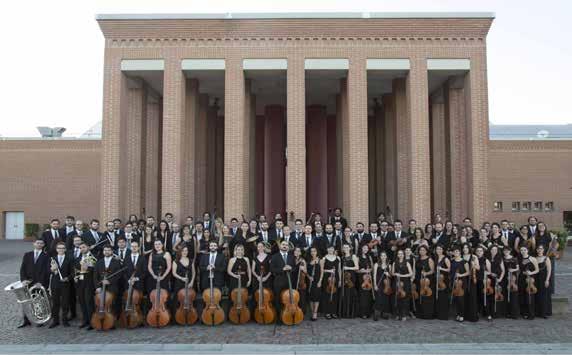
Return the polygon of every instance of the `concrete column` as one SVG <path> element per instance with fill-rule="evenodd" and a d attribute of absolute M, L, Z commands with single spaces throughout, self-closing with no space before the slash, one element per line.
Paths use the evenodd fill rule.
<path fill-rule="evenodd" d="M 351 195 L 348 174 L 344 174 L 344 172 L 348 172 L 350 168 L 349 161 L 349 146 L 350 142 L 349 135 L 349 121 L 348 117 L 349 113 L 348 108 L 348 86 L 347 77 L 340 80 L 339 109 L 339 113 L 341 125 L 341 153 L 340 158 L 342 163 L 341 174 L 340 173 L 341 179 L 341 206 L 343 209 L 346 216 L 348 216 L 349 206 L 349 202 Z"/>
<path fill-rule="evenodd" d="M 385 180 L 384 177 L 385 173 L 384 164 L 385 164 L 384 151 L 384 111 L 382 107 L 376 107 L 374 113 L 374 118 L 375 126 L 373 127 L 375 131 L 375 163 L 374 167 L 369 167 L 376 170 L 376 179 L 375 183 L 376 189 L 375 188 L 376 194 L 373 198 L 375 199 L 375 209 L 374 216 L 381 212 L 385 211 L 385 202 L 386 200 L 384 184 Z"/>
<path fill-rule="evenodd" d="M 446 146 L 445 108 L 443 90 L 441 87 L 431 97 L 430 108 L 431 106 L 431 123 L 430 127 L 431 131 L 430 139 L 431 151 L 432 209 L 433 215 L 438 213 L 445 217 L 447 209 L 446 205 L 447 193 L 446 162 L 447 161 Z"/>
<path fill-rule="evenodd" d="M 428 96 L 428 87 L 427 66 L 425 58 L 411 58 L 411 68 L 407 80 L 407 95 L 410 120 L 409 131 L 410 153 L 411 195 L 410 199 L 411 216 L 415 218 L 420 226 L 430 222 L 431 192 L 429 138 L 429 119 Z"/>
<path fill-rule="evenodd" d="M 202 212 L 195 209 L 195 202 L 197 195 L 204 193 L 201 191 L 196 191 L 196 171 L 195 166 L 197 158 L 196 152 L 197 126 L 199 107 L 199 84 L 197 79 L 188 79 L 186 84 L 187 86 L 186 93 L 185 116 L 187 130 L 184 134 L 186 143 L 185 149 L 188 158 L 184 165 L 185 180 L 187 181 L 184 187 L 184 194 L 186 197 L 183 202 L 183 219 L 188 215 L 195 216 Z"/>
<path fill-rule="evenodd" d="M 195 206 L 195 210 L 199 216 L 206 211 L 213 211 L 208 210 L 207 201 L 207 181 L 208 149 L 207 145 L 208 139 L 208 108 L 209 98 L 207 94 L 200 94 L 198 99 L 199 105 L 196 127 L 195 146 L 196 154 L 195 169 L 196 183 Z"/>
<path fill-rule="evenodd" d="M 326 107 L 321 105 L 312 105 L 307 108 L 307 123 L 306 127 L 307 147 L 307 159 L 311 163 L 307 165 L 306 183 L 311 187 L 307 192 L 307 207 L 310 212 L 318 212 L 323 216 L 327 216 L 327 203 L 328 185 L 327 172 L 328 168 L 327 153 L 327 126 Z"/>
<path fill-rule="evenodd" d="M 376 121 L 375 108 L 372 113 L 368 108 L 368 129 L 367 133 L 368 151 L 368 167 L 369 165 L 368 173 L 369 177 L 368 182 L 368 195 L 370 196 L 368 210 L 368 215 L 373 217 L 376 214 L 378 193 L 376 184 L 377 180 L 377 166 L 376 157 L 377 153 L 376 148 Z"/>
<path fill-rule="evenodd" d="M 306 147 L 305 130 L 306 126 L 305 119 L 305 79 L 304 58 L 300 56 L 292 56 L 288 58 L 287 79 L 287 140 L 286 138 L 287 152 L 286 185 L 286 208 L 288 213 L 294 213 L 295 217 L 305 220 L 306 216 Z"/>
<path fill-rule="evenodd" d="M 384 113 L 384 159 L 385 161 L 384 168 L 385 203 L 384 207 L 389 207 L 389 209 L 394 215 L 397 211 L 397 185 L 396 172 L 397 166 L 396 153 L 396 133 L 395 100 L 393 94 L 386 94 L 382 96 L 382 105 Z M 384 212 L 388 213 L 385 209 Z"/>
<path fill-rule="evenodd" d="M 393 211 L 393 218 L 408 219 L 411 215 L 410 207 L 411 185 L 410 156 L 410 119 L 409 115 L 406 79 L 402 78 L 398 78 L 393 80 L 393 92 L 394 104 L 393 104 L 395 119 L 395 130 L 396 172 L 396 207 Z"/>
<path fill-rule="evenodd" d="M 122 132 L 122 116 L 125 110 L 123 103 L 126 99 L 126 89 L 125 78 L 121 70 L 121 59 L 120 52 L 114 49 L 106 48 L 104 58 L 104 83 L 102 137 L 102 156 L 101 207 L 101 214 L 100 218 L 104 222 L 120 216 L 122 210 L 120 178 L 122 174 L 121 158 L 122 152 L 127 146 L 121 144 Z"/>
<path fill-rule="evenodd" d="M 208 105 L 206 123 L 206 160 L 205 164 L 206 176 L 206 188 L 205 192 L 206 198 L 206 210 L 213 211 L 215 207 L 223 207 L 221 206 L 216 206 L 216 173 L 217 151 L 216 141 L 217 129 L 216 131 L 217 125 L 218 107 L 213 106 L 212 98 L 209 97 L 207 104 Z M 217 209 L 217 215 L 220 215 L 220 209 Z"/>
<path fill-rule="evenodd" d="M 215 187 L 215 204 L 217 215 L 224 215 L 224 192 L 223 188 L 224 184 L 224 172 L 225 174 L 224 165 L 224 117 L 217 114 L 215 118 L 216 122 L 215 149 L 215 177 L 214 181 Z M 218 113 L 219 107 L 217 104 L 215 111 Z"/>
<path fill-rule="evenodd" d="M 255 158 L 256 162 L 255 169 L 255 177 L 256 183 L 255 196 L 256 200 L 254 213 L 251 217 L 257 214 L 264 214 L 264 203 L 265 199 L 264 194 L 265 187 L 265 160 L 264 156 L 265 144 L 264 136 L 266 119 L 265 116 L 259 115 L 256 118 L 256 132 L 255 134 L 257 138 L 255 142 Z"/>
<path fill-rule="evenodd" d="M 233 217 L 238 217 L 247 211 L 249 195 L 248 186 L 248 145 L 249 139 L 245 115 L 245 84 L 244 73 L 242 67 L 242 58 L 234 57 L 226 57 L 225 82 L 225 129 L 224 164 L 226 172 L 224 178 L 224 198 L 225 220 L 229 220 Z"/>
<path fill-rule="evenodd" d="M 369 196 L 368 193 L 368 155 L 367 132 L 367 90 L 366 57 L 352 57 L 349 64 L 348 77 L 348 136 L 349 142 L 348 149 L 349 167 L 347 178 L 349 180 L 350 194 L 347 214 L 349 218 L 349 223 L 354 224 L 360 221 L 365 223 L 369 220 L 368 215 Z"/>
<path fill-rule="evenodd" d="M 147 105 L 147 113 L 145 129 L 145 157 L 143 161 L 144 166 L 145 208 L 144 216 L 153 216 L 157 217 L 159 213 L 160 203 L 160 180 L 161 173 L 159 169 L 160 163 L 161 148 L 160 144 L 161 122 L 161 107 L 160 98 L 148 94 Z"/>
<path fill-rule="evenodd" d="M 337 125 L 337 115 L 328 115 L 327 120 L 327 192 L 327 203 L 328 209 L 332 209 L 338 206 L 337 173 L 338 168 L 337 133 L 338 132 Z"/>
<path fill-rule="evenodd" d="M 175 220 L 180 221 L 183 205 L 183 188 L 185 184 L 183 171 L 186 160 L 186 153 L 183 148 L 186 129 L 185 120 L 186 81 L 184 74 L 181 69 L 181 59 L 174 53 L 169 52 L 165 59 L 163 109 L 162 154 L 162 161 L 161 214 L 169 212 L 173 213 Z"/>
<path fill-rule="evenodd" d="M 264 152 L 264 213 L 268 216 L 272 216 L 276 213 L 284 213 L 285 203 L 285 170 L 284 151 L 285 143 L 284 107 L 279 105 L 265 105 Z"/>
<path fill-rule="evenodd" d="M 256 209 L 257 191 L 256 166 L 257 162 L 256 155 L 256 142 L 259 137 L 256 134 L 256 97 L 251 92 L 251 82 L 248 78 L 245 82 L 245 104 L 246 118 L 248 122 L 248 127 L 250 139 L 248 149 L 249 162 L 248 179 L 250 195 L 248 208 L 245 212 L 245 216 L 254 216 Z"/>

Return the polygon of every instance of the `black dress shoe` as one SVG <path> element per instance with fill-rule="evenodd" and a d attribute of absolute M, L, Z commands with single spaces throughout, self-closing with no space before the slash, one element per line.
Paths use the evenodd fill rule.
<path fill-rule="evenodd" d="M 89 331 L 95 329 L 90 325 L 85 329 Z"/>
<path fill-rule="evenodd" d="M 86 327 L 90 324 L 87 323 L 83 323 L 77 328 L 79 328 L 81 329 Z"/>
<path fill-rule="evenodd" d="M 62 323 L 64 327 L 69 327 L 70 325 L 68 321 L 69 320 L 64 320 Z"/>
<path fill-rule="evenodd" d="M 23 328 L 31 325 L 32 324 L 28 321 L 26 321 L 21 324 L 16 327 L 18 328 Z"/>
<path fill-rule="evenodd" d="M 52 322 L 48 328 L 51 329 L 57 327 L 59 324 L 59 322 Z"/>

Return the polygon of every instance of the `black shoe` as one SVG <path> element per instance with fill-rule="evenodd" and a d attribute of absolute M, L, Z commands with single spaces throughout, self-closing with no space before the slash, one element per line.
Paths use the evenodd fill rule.
<path fill-rule="evenodd" d="M 63 320 L 62 325 L 65 327 L 69 327 L 70 325 L 68 321 L 69 320 Z"/>
<path fill-rule="evenodd" d="M 330 316 L 334 319 L 337 319 L 338 318 L 337 314 L 333 314 Z"/>
<path fill-rule="evenodd" d="M 51 329 L 57 327 L 59 324 L 59 322 L 52 322 L 48 328 Z"/>
<path fill-rule="evenodd" d="M 17 328 L 23 328 L 31 325 L 32 324 L 28 321 L 24 321 L 23 323 L 17 326 Z"/>
<path fill-rule="evenodd" d="M 86 327 L 90 324 L 86 323 L 83 323 L 77 328 L 81 329 Z"/>
<path fill-rule="evenodd" d="M 95 329 L 90 325 L 85 329 L 89 331 Z"/>

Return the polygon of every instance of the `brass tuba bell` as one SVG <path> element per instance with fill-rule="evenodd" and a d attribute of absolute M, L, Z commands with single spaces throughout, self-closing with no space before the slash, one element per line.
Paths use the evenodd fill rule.
<path fill-rule="evenodd" d="M 45 288 L 39 283 L 29 287 L 27 282 L 17 281 L 12 283 L 4 288 L 5 291 L 13 292 L 15 295 L 18 303 L 22 305 L 24 313 L 30 322 L 39 325 L 46 323 L 51 319 L 51 308 L 49 296 Z"/>

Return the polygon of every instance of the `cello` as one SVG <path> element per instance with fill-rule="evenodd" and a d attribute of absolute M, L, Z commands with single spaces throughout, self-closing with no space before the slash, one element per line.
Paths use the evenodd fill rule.
<path fill-rule="evenodd" d="M 214 288 L 213 283 L 214 275 L 212 267 L 209 271 L 209 275 L 210 285 L 209 289 L 205 289 L 202 294 L 205 305 L 201 317 L 203 323 L 211 326 L 218 325 L 224 322 L 225 318 L 224 312 L 219 304 L 222 296 L 220 289 Z"/>
<path fill-rule="evenodd" d="M 248 299 L 248 290 L 242 287 L 242 277 L 243 273 L 239 264 L 237 272 L 238 278 L 238 287 L 232 290 L 230 297 L 233 303 L 233 305 L 229 311 L 229 320 L 235 324 L 244 324 L 250 321 L 251 316 L 249 308 L 245 306 L 244 302 Z"/>
<path fill-rule="evenodd" d="M 264 266 L 260 264 L 260 276 L 258 289 L 255 295 L 255 300 L 258 305 L 254 311 L 254 317 L 256 322 L 260 324 L 269 324 L 274 323 L 276 316 L 276 312 L 272 304 L 273 294 L 269 289 L 263 287 Z"/>
<path fill-rule="evenodd" d="M 90 323 L 92 327 L 98 330 L 108 330 L 114 327 L 115 322 L 115 318 L 111 310 L 115 297 L 113 293 L 107 291 L 105 282 L 102 282 L 102 286 L 95 298 L 96 310 L 92 315 Z M 106 274 L 103 279 L 103 281 L 107 281 L 109 279 Z"/>
<path fill-rule="evenodd" d="M 159 267 L 159 272 L 156 281 L 156 289 L 151 291 L 149 298 L 152 303 L 152 307 L 149 311 L 146 318 L 147 322 L 150 326 L 159 328 L 168 325 L 170 321 L 171 315 L 167 310 L 165 306 L 169 296 L 168 291 L 162 288 L 160 282 L 160 277 L 162 269 L 163 268 Z"/>
<path fill-rule="evenodd" d="M 141 312 L 140 305 L 142 298 L 141 292 L 133 287 L 136 270 L 132 275 L 128 281 L 129 286 L 127 291 L 125 291 L 123 296 L 125 304 L 125 306 L 120 316 L 120 322 L 121 326 L 125 328 L 132 329 L 140 326 L 143 322 L 143 317 Z"/>
<path fill-rule="evenodd" d="M 189 287 L 188 272 L 187 270 L 184 288 L 178 291 L 177 298 L 179 303 L 179 307 L 175 314 L 175 320 L 177 324 L 184 325 L 191 325 L 195 323 L 198 319 L 198 314 L 196 310 L 193 305 L 193 303 L 196 297 L 196 293 L 192 287 Z"/>
<path fill-rule="evenodd" d="M 304 315 L 301 309 L 298 304 L 300 297 L 298 291 L 293 289 L 289 269 L 286 273 L 288 281 L 288 290 L 282 291 L 281 296 L 281 301 L 283 306 L 281 314 L 281 318 L 282 322 L 286 325 L 297 325 L 301 323 L 303 319 Z"/>

